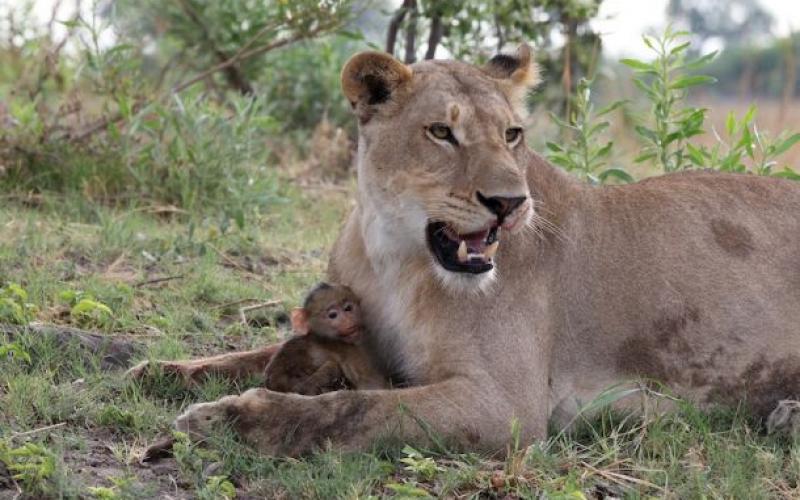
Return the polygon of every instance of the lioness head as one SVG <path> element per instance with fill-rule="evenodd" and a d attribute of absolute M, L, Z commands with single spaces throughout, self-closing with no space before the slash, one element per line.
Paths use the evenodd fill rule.
<path fill-rule="evenodd" d="M 537 72 L 528 45 L 522 45 L 514 56 L 497 55 L 481 68 L 454 61 L 426 61 L 407 66 L 386 53 L 368 52 L 357 54 L 348 61 L 342 72 L 342 88 L 359 120 L 358 176 L 360 201 L 364 207 L 362 230 L 370 259 L 401 260 L 407 256 L 427 255 L 439 277 L 450 287 L 480 288 L 491 281 L 495 273 L 496 255 L 501 239 L 527 225 L 534 212 L 525 176 L 522 101 L 528 88 L 537 82 Z"/>

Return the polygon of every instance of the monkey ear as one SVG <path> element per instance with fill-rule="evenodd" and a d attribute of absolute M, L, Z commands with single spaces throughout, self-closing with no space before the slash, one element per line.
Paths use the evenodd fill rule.
<path fill-rule="evenodd" d="M 515 55 L 499 54 L 491 58 L 483 68 L 485 73 L 498 80 L 502 89 L 518 112 L 524 115 L 524 99 L 528 91 L 540 83 L 540 74 L 538 65 L 533 61 L 531 47 L 523 42 L 518 48 Z"/>
<path fill-rule="evenodd" d="M 411 68 L 396 59 L 388 53 L 373 51 L 368 51 L 357 54 L 350 58 L 343 68 L 341 76 L 342 91 L 353 107 L 356 114 L 362 122 L 366 122 L 375 112 L 375 107 L 390 101 L 400 87 L 411 80 L 412 74 Z"/>
<path fill-rule="evenodd" d="M 309 333 L 308 314 L 306 309 L 298 307 L 299 308 L 293 308 L 290 315 L 291 319 L 291 322 L 294 332 L 299 335 L 306 335 Z"/>

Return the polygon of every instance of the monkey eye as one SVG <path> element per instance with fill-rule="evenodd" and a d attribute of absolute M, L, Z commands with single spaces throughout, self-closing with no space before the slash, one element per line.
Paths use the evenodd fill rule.
<path fill-rule="evenodd" d="M 350 303 L 346 303 L 343 308 L 343 310 L 347 312 L 351 312 L 353 309 L 353 305 Z"/>
<path fill-rule="evenodd" d="M 336 319 L 338 316 L 338 312 L 334 310 L 330 310 L 328 313 L 328 318 L 331 319 Z"/>

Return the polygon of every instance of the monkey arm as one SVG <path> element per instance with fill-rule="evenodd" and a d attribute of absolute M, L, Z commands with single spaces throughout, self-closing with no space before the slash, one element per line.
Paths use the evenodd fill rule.
<path fill-rule="evenodd" d="M 344 377 L 343 371 L 338 363 L 332 360 L 328 360 L 321 366 L 310 376 L 296 385 L 290 392 L 305 395 L 317 395 L 326 392 L 326 388 L 330 386 L 337 379 Z"/>
<path fill-rule="evenodd" d="M 183 361 L 158 361 L 154 364 L 166 373 L 171 373 L 179 376 L 188 382 L 196 382 L 209 373 L 222 376 L 234 380 L 241 380 L 253 376 L 262 376 L 265 368 L 274 354 L 280 350 L 283 344 L 279 343 L 248 351 L 230 353 L 209 357 Z M 126 376 L 138 379 L 146 376 L 153 364 L 148 361 L 144 361 L 126 371 Z"/>
<path fill-rule="evenodd" d="M 536 437 L 544 437 L 546 430 L 546 413 L 532 415 L 520 414 L 514 402 L 502 396 L 503 390 L 486 381 L 479 383 L 465 377 L 455 377 L 438 383 L 395 390 L 353 391 L 338 391 L 312 397 L 274 392 L 264 389 L 252 389 L 238 396 L 227 396 L 215 402 L 191 405 L 176 421 L 177 428 L 195 438 L 206 437 L 216 423 L 227 422 L 248 442 L 262 452 L 271 455 L 302 455 L 322 446 L 328 441 L 340 449 L 351 451 L 367 450 L 378 438 L 393 437 L 405 442 L 430 443 L 439 440 L 474 450 L 502 451 L 510 440 L 512 419 L 518 418 L 521 424 L 521 437 L 525 443 Z"/>

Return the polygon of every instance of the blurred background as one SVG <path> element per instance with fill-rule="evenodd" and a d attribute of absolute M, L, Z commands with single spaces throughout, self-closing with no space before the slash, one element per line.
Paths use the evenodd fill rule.
<path fill-rule="evenodd" d="M 629 180 L 662 171 L 698 166 L 717 168 L 720 159 L 699 148 L 692 164 L 634 161 L 647 153 L 648 135 L 641 128 L 660 105 L 635 82 L 637 74 L 647 86 L 658 72 L 619 62 L 626 57 L 649 63 L 660 57 L 652 43 L 670 31 L 667 50 L 677 49 L 666 63 L 674 74 L 660 76 L 675 80 L 687 75 L 706 76 L 661 99 L 675 115 L 646 128 L 656 130 L 678 122 L 677 110 L 703 110 L 702 123 L 678 124 L 676 130 L 697 148 L 730 147 L 742 137 L 734 127 L 722 138 L 731 111 L 754 136 L 774 136 L 799 124 L 796 101 L 800 79 L 797 68 L 800 37 L 792 30 L 800 21 L 800 3 L 775 0 L 557 0 L 525 1 L 327 0 L 323 1 L 175 0 L 169 1 L 3 0 L 0 7 L 0 175 L 35 190 L 61 190 L 80 185 L 89 195 L 110 198 L 131 196 L 153 197 L 187 210 L 213 190 L 237 187 L 252 161 L 264 168 L 282 168 L 288 155 L 308 162 L 308 169 L 339 180 L 347 176 L 355 129 L 339 90 L 338 72 L 349 55 L 365 48 L 386 50 L 404 61 L 452 57 L 479 64 L 498 51 L 512 51 L 521 40 L 533 44 L 546 81 L 531 97 L 530 144 L 549 153 L 555 162 L 596 183 L 607 168 L 621 173 L 610 178 Z M 613 141 L 596 166 L 576 164 L 558 148 L 584 138 L 602 147 Z M 800 154 L 788 150 L 767 161 L 774 167 L 797 164 Z M 571 127 L 596 119 L 605 126 L 590 138 Z M 602 120 L 586 107 L 605 106 L 618 100 L 626 101 Z M 182 186 L 186 174 L 171 170 L 179 164 L 181 172 L 193 168 L 201 186 Z M 183 126 L 194 131 L 193 141 L 219 141 L 218 146 L 191 144 L 180 133 Z M 49 166 L 53 154 L 80 167 Z M 210 179 L 224 162 L 225 187 Z M 759 167 L 746 158 L 737 168 Z M 582 105 L 578 94 L 592 92 Z"/>
<path fill-rule="evenodd" d="M 145 446 L 170 429 L 170 423 L 187 403 L 209 400 L 244 389 L 213 378 L 188 392 L 164 379 L 147 388 L 123 379 L 120 371 L 141 359 L 180 359 L 261 346 L 279 340 L 288 330 L 288 312 L 325 273 L 328 252 L 354 202 L 355 122 L 340 91 L 339 72 L 349 56 L 363 49 L 386 50 L 405 62 L 452 57 L 480 65 L 498 51 L 512 52 L 522 40 L 533 45 L 544 81 L 528 100 L 526 140 L 555 164 L 590 184 L 620 184 L 667 172 L 706 169 L 800 180 L 800 33 L 800 1 L 790 0 L 0 0 L 0 497 L 47 498 L 233 498 L 371 498 L 395 494 L 399 497 L 620 498 L 625 495 L 684 498 L 797 498 L 800 466 L 794 449 L 784 450 L 751 429 L 739 412 L 701 414 L 689 408 L 675 418 L 605 421 L 576 441 L 562 434 L 539 451 L 510 453 L 508 463 L 459 456 L 437 461 L 415 449 L 344 457 L 333 449 L 307 460 L 271 460 L 230 444 L 213 451 L 183 446 L 166 465 L 152 468 L 136 465 Z M 130 348 L 110 375 L 92 349 L 66 348 L 63 339 L 80 338 L 89 329 Z"/>

